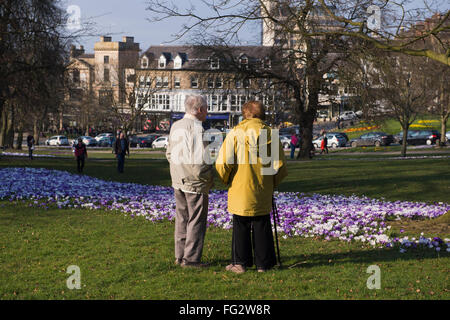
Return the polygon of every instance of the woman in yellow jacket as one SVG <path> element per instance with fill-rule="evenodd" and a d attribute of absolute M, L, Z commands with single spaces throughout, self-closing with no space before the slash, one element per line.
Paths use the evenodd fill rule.
<path fill-rule="evenodd" d="M 248 101 L 242 108 L 244 120 L 229 132 L 219 152 L 216 162 L 216 169 L 222 181 L 229 186 L 228 195 L 228 211 L 233 214 L 232 263 L 225 269 L 238 273 L 246 272 L 246 268 L 253 266 L 252 243 L 255 257 L 254 261 L 259 272 L 263 272 L 275 266 L 276 261 L 270 216 L 273 192 L 287 174 L 286 159 L 278 135 L 274 135 L 272 140 L 272 130 L 264 123 L 265 109 L 262 103 L 258 101 Z"/>

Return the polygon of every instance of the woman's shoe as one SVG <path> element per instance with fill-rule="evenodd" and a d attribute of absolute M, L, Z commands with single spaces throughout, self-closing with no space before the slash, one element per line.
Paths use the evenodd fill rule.
<path fill-rule="evenodd" d="M 246 272 L 246 268 L 244 266 L 240 265 L 235 265 L 231 264 L 225 267 L 226 271 L 229 271 L 240 274 Z"/>

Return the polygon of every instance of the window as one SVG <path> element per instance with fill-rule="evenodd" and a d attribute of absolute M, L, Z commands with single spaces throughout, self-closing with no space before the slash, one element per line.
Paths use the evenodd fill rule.
<path fill-rule="evenodd" d="M 135 76 L 137 75 L 134 74 L 131 74 L 127 75 L 127 79 L 126 77 L 127 82 L 132 83 L 134 83 L 136 78 Z"/>
<path fill-rule="evenodd" d="M 144 76 L 140 76 L 139 81 L 139 86 L 143 87 L 145 84 L 145 77 Z"/>
<path fill-rule="evenodd" d="M 167 94 L 156 94 L 151 96 L 150 108 L 154 110 L 169 110 L 170 108 L 170 96 Z"/>
<path fill-rule="evenodd" d="M 212 57 L 211 59 L 210 57 L 210 66 L 211 70 L 214 70 L 219 69 L 219 59 L 217 58 Z"/>
<path fill-rule="evenodd" d="M 104 82 L 110 82 L 110 70 L 106 68 L 104 70 L 104 76 L 103 78 Z"/>
<path fill-rule="evenodd" d="M 208 78 L 207 83 L 208 88 L 214 88 L 214 82 L 213 78 Z"/>
<path fill-rule="evenodd" d="M 166 88 L 167 88 L 169 83 L 168 78 L 166 75 L 163 79 L 163 87 Z"/>
<path fill-rule="evenodd" d="M 236 79 L 235 82 L 235 87 L 237 88 L 241 88 L 242 86 L 242 84 L 241 79 Z"/>
<path fill-rule="evenodd" d="M 73 89 L 69 91 L 70 93 L 70 100 L 75 101 L 81 101 L 82 99 L 82 89 Z"/>
<path fill-rule="evenodd" d="M 161 69 L 166 67 L 166 58 L 162 55 L 159 60 L 158 67 L 161 68 Z"/>
<path fill-rule="evenodd" d="M 148 66 L 148 59 L 145 57 L 144 57 L 141 62 L 141 67 L 143 68 L 147 68 Z"/>
<path fill-rule="evenodd" d="M 79 84 L 80 82 L 80 71 L 78 69 L 74 69 L 72 75 L 72 79 L 75 84 Z"/>
<path fill-rule="evenodd" d="M 110 105 L 112 102 L 112 91 L 108 90 L 100 90 L 99 93 L 99 104 L 104 106 L 105 105 Z"/>
<path fill-rule="evenodd" d="M 247 78 L 243 80 L 243 87 L 245 88 L 249 88 L 251 84 L 251 83 L 250 79 Z"/>
<path fill-rule="evenodd" d="M 215 87 L 218 88 L 222 88 L 223 84 L 223 81 L 221 77 L 217 77 L 215 80 Z"/>
<path fill-rule="evenodd" d="M 241 68 L 243 68 L 247 69 L 248 67 L 248 59 L 245 55 L 241 57 L 240 60 L 240 64 Z"/>
<path fill-rule="evenodd" d="M 156 76 L 156 87 L 161 87 L 162 85 L 162 77 L 158 76 L 157 78 Z"/>
<path fill-rule="evenodd" d="M 146 80 L 146 86 L 151 86 L 151 78 L 149 75 Z"/>
<path fill-rule="evenodd" d="M 191 77 L 191 88 L 198 88 L 198 78 L 196 77 Z"/>
<path fill-rule="evenodd" d="M 105 64 L 109 64 L 109 56 L 105 55 L 104 58 L 104 62 Z"/>
<path fill-rule="evenodd" d="M 181 69 L 182 65 L 182 58 L 179 56 L 177 56 L 174 61 L 174 69 Z"/>
<path fill-rule="evenodd" d="M 174 79 L 174 87 L 176 88 L 180 88 L 181 84 L 181 80 L 179 76 L 175 76 Z"/>

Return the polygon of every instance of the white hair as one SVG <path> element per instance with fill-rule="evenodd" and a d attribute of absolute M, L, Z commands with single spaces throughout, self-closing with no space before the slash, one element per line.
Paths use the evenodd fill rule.
<path fill-rule="evenodd" d="M 185 112 L 194 116 L 198 114 L 198 109 L 202 107 L 202 106 L 206 108 L 207 108 L 207 104 L 206 100 L 203 96 L 199 95 L 187 95 L 185 99 Z"/>

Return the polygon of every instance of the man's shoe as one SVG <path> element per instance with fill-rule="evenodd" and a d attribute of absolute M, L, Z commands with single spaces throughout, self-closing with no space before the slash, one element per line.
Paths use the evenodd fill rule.
<path fill-rule="evenodd" d="M 177 258 L 174 263 L 176 264 L 174 265 L 181 265 L 182 263 L 182 259 L 179 259 Z"/>
<path fill-rule="evenodd" d="M 244 266 L 236 264 L 237 265 L 229 264 L 231 265 L 226 266 L 225 270 L 228 271 L 235 272 L 233 273 L 241 274 L 246 272 L 246 268 Z"/>
<path fill-rule="evenodd" d="M 181 263 L 181 267 L 185 267 L 190 268 L 188 267 L 197 268 L 205 268 L 209 266 L 209 264 L 208 263 L 196 262 L 192 262 L 184 261 Z"/>
<path fill-rule="evenodd" d="M 267 271 L 268 270 L 263 268 L 259 268 L 256 270 L 260 273 L 263 273 Z"/>

